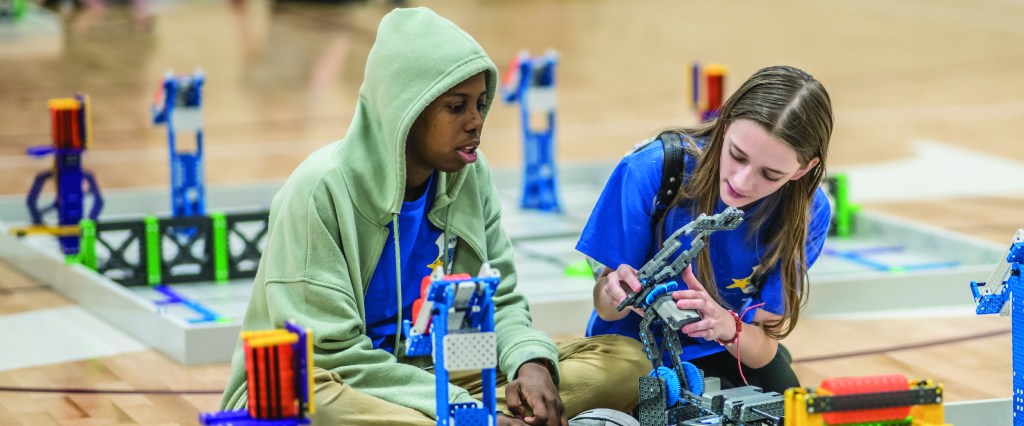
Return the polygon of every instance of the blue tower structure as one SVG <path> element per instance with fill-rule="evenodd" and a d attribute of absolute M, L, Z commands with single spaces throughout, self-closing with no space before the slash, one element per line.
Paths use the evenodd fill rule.
<path fill-rule="evenodd" d="M 441 267 L 437 267 L 430 276 L 424 278 L 420 299 L 413 303 L 414 322 L 403 320 L 403 331 L 408 340 L 407 356 L 420 356 L 433 355 L 436 390 L 437 426 L 454 426 L 497 425 L 496 398 L 497 338 L 494 332 L 494 306 L 492 297 L 500 281 L 500 272 L 485 263 L 477 277 L 473 278 L 466 274 L 444 275 Z M 449 372 L 479 370 L 482 376 L 483 406 L 472 403 L 450 404 L 448 400 Z"/>
<path fill-rule="evenodd" d="M 1012 341 L 1013 395 L 1011 399 L 1013 411 L 1013 426 L 1024 426 L 1024 278 L 1021 273 L 1024 269 L 1024 229 L 1018 229 L 1004 258 L 1005 262 L 1001 260 L 986 282 L 971 282 L 970 285 L 977 307 L 975 312 L 979 315 L 998 313 L 1003 316 L 1011 315 Z"/>
<path fill-rule="evenodd" d="M 562 211 L 558 196 L 555 164 L 554 159 L 554 142 L 556 105 L 555 86 L 555 68 L 559 56 L 551 49 L 543 56 L 531 58 L 526 50 L 513 60 L 502 84 L 503 99 L 508 103 L 519 102 L 524 139 L 524 156 L 525 172 L 523 178 L 524 186 L 521 201 L 521 208 L 557 213 Z M 531 121 L 532 112 L 542 114 L 547 116 L 547 127 L 536 130 Z"/>
<path fill-rule="evenodd" d="M 41 158 L 54 155 L 54 167 L 36 175 L 28 193 L 26 202 L 35 230 L 60 236 L 58 237 L 64 255 L 76 255 L 79 251 L 79 239 L 77 227 L 84 215 L 86 196 L 92 196 L 92 205 L 87 218 L 96 220 L 103 208 L 103 200 L 94 176 L 89 172 L 82 169 L 82 155 L 91 141 L 89 97 L 78 95 L 74 98 L 50 99 L 49 104 L 51 115 L 53 144 L 49 146 L 32 147 L 26 152 L 33 157 Z M 53 177 L 55 184 L 54 202 L 41 207 L 39 198 L 45 183 Z M 43 223 L 51 212 L 56 212 L 56 226 Z"/>
<path fill-rule="evenodd" d="M 203 157 L 202 88 L 206 79 L 200 70 L 191 75 L 175 76 L 169 72 L 165 77 L 157 99 L 152 108 L 153 121 L 155 125 L 165 124 L 167 128 L 170 164 L 172 216 L 177 217 L 200 216 L 205 215 L 205 194 Z M 177 132 L 195 132 L 195 152 L 178 151 Z"/>

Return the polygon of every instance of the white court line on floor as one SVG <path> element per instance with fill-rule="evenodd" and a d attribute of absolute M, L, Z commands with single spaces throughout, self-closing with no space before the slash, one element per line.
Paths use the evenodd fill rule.
<path fill-rule="evenodd" d="M 915 140 L 910 143 L 915 153 L 911 158 L 890 162 L 833 169 L 848 174 L 850 199 L 854 203 L 912 201 L 972 196 L 1024 196 L 1024 162 L 952 146 L 929 140 Z"/>
<path fill-rule="evenodd" d="M 814 320 L 867 320 L 890 319 L 904 319 L 927 318 L 943 317 L 952 318 L 966 318 L 977 317 L 976 308 L 973 304 L 965 303 L 966 304 L 951 306 L 938 306 L 906 309 L 884 310 L 866 310 L 862 312 L 827 314 L 820 314 L 810 317 Z"/>
<path fill-rule="evenodd" d="M 1024 101 L 1009 101 L 1011 102 L 944 105 L 920 105 L 835 111 L 836 122 L 848 125 L 877 125 L 882 124 L 935 122 L 939 121 L 948 122 L 952 121 L 961 122 L 967 125 L 978 120 L 1015 119 L 1024 116 Z"/>
<path fill-rule="evenodd" d="M 0 316 L 0 340 L 3 348 L 0 352 L 0 371 L 63 363 L 144 350 L 149 349 L 145 345 L 122 333 L 78 306 L 64 307 Z"/>

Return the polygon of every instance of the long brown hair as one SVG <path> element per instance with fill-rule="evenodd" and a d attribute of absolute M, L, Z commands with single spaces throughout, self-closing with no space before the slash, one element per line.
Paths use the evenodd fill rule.
<path fill-rule="evenodd" d="M 789 181 L 778 190 L 762 199 L 759 205 L 748 217 L 751 239 L 758 234 L 769 242 L 767 252 L 755 269 L 751 282 L 760 287 L 765 276 L 777 268 L 781 268 L 785 305 L 782 321 L 764 324 L 765 333 L 776 340 L 786 337 L 794 328 L 809 291 L 807 283 L 806 237 L 809 223 L 809 207 L 826 171 L 825 166 L 833 122 L 830 98 L 823 86 L 814 77 L 799 69 L 787 66 L 774 66 L 758 70 L 724 103 L 717 119 L 701 127 L 676 130 L 683 134 L 687 153 L 699 159 L 689 179 L 685 179 L 669 208 L 685 203 L 693 210 L 694 216 L 701 213 L 712 214 L 720 199 L 720 162 L 725 131 L 729 124 L 740 119 L 751 120 L 795 150 L 802 168 L 815 158 L 820 160 L 817 166 L 799 179 Z M 712 296 L 727 308 L 717 291 L 709 251 L 704 249 L 697 257 L 697 278 Z M 656 227 L 660 239 L 664 221 Z M 704 141 L 700 147 L 696 140 Z"/>

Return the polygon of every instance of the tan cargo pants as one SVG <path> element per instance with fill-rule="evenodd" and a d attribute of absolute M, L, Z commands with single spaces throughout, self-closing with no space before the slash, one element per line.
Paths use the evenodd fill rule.
<path fill-rule="evenodd" d="M 605 335 L 558 343 L 560 382 L 558 388 L 568 418 L 591 408 L 610 408 L 626 412 L 632 411 L 638 401 L 638 378 L 648 373 L 653 368 L 643 353 L 640 343 L 632 338 L 615 335 Z M 363 393 L 345 384 L 337 374 L 317 368 L 314 374 L 317 410 L 313 425 L 436 425 L 435 420 L 418 411 L 391 403 Z M 451 374 L 450 382 L 467 390 L 477 399 L 482 398 L 482 384 L 479 373 L 461 372 Z M 506 378 L 500 371 L 497 376 L 497 404 L 499 411 L 508 412 L 505 399 Z"/>

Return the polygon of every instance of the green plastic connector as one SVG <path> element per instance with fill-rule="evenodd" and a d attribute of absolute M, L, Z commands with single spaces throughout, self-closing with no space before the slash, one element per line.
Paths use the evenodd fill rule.
<path fill-rule="evenodd" d="M 147 257 L 146 261 L 147 269 L 147 281 L 150 286 L 154 286 L 161 283 L 161 237 L 159 227 L 159 219 L 155 216 L 147 216 L 144 218 L 145 228 L 145 241 L 147 249 Z"/>
<path fill-rule="evenodd" d="M 212 223 L 213 263 L 215 280 L 219 283 L 226 283 L 229 279 L 229 271 L 228 264 L 229 260 L 228 249 L 228 242 L 227 221 L 224 213 L 211 213 L 210 216 Z"/>
<path fill-rule="evenodd" d="M 834 235 L 838 237 L 848 237 L 852 235 L 854 231 L 854 219 L 860 210 L 860 206 L 853 204 L 849 198 L 849 183 L 847 174 L 838 173 L 829 176 L 832 182 L 834 208 L 832 224 Z"/>
<path fill-rule="evenodd" d="M 97 241 L 96 230 L 96 222 L 90 219 L 84 219 L 79 222 L 79 227 L 81 236 L 79 245 L 80 249 L 74 263 L 79 263 L 95 271 L 97 270 L 96 245 Z"/>
<path fill-rule="evenodd" d="M 589 264 L 585 259 L 577 262 L 574 262 L 565 267 L 564 275 L 568 277 L 593 278 L 594 274 Z"/>
<path fill-rule="evenodd" d="M 852 213 L 849 200 L 848 187 L 848 177 L 844 174 L 839 174 L 835 176 L 836 194 L 836 203 L 837 235 L 841 237 L 845 237 L 849 236 L 852 230 Z"/>
<path fill-rule="evenodd" d="M 909 270 L 907 267 L 903 266 L 891 266 L 888 268 L 888 272 L 895 274 L 900 274 L 908 272 Z"/>
<path fill-rule="evenodd" d="M 11 5 L 11 9 L 13 18 L 17 20 L 25 15 L 27 10 L 27 0 L 12 0 Z"/>

